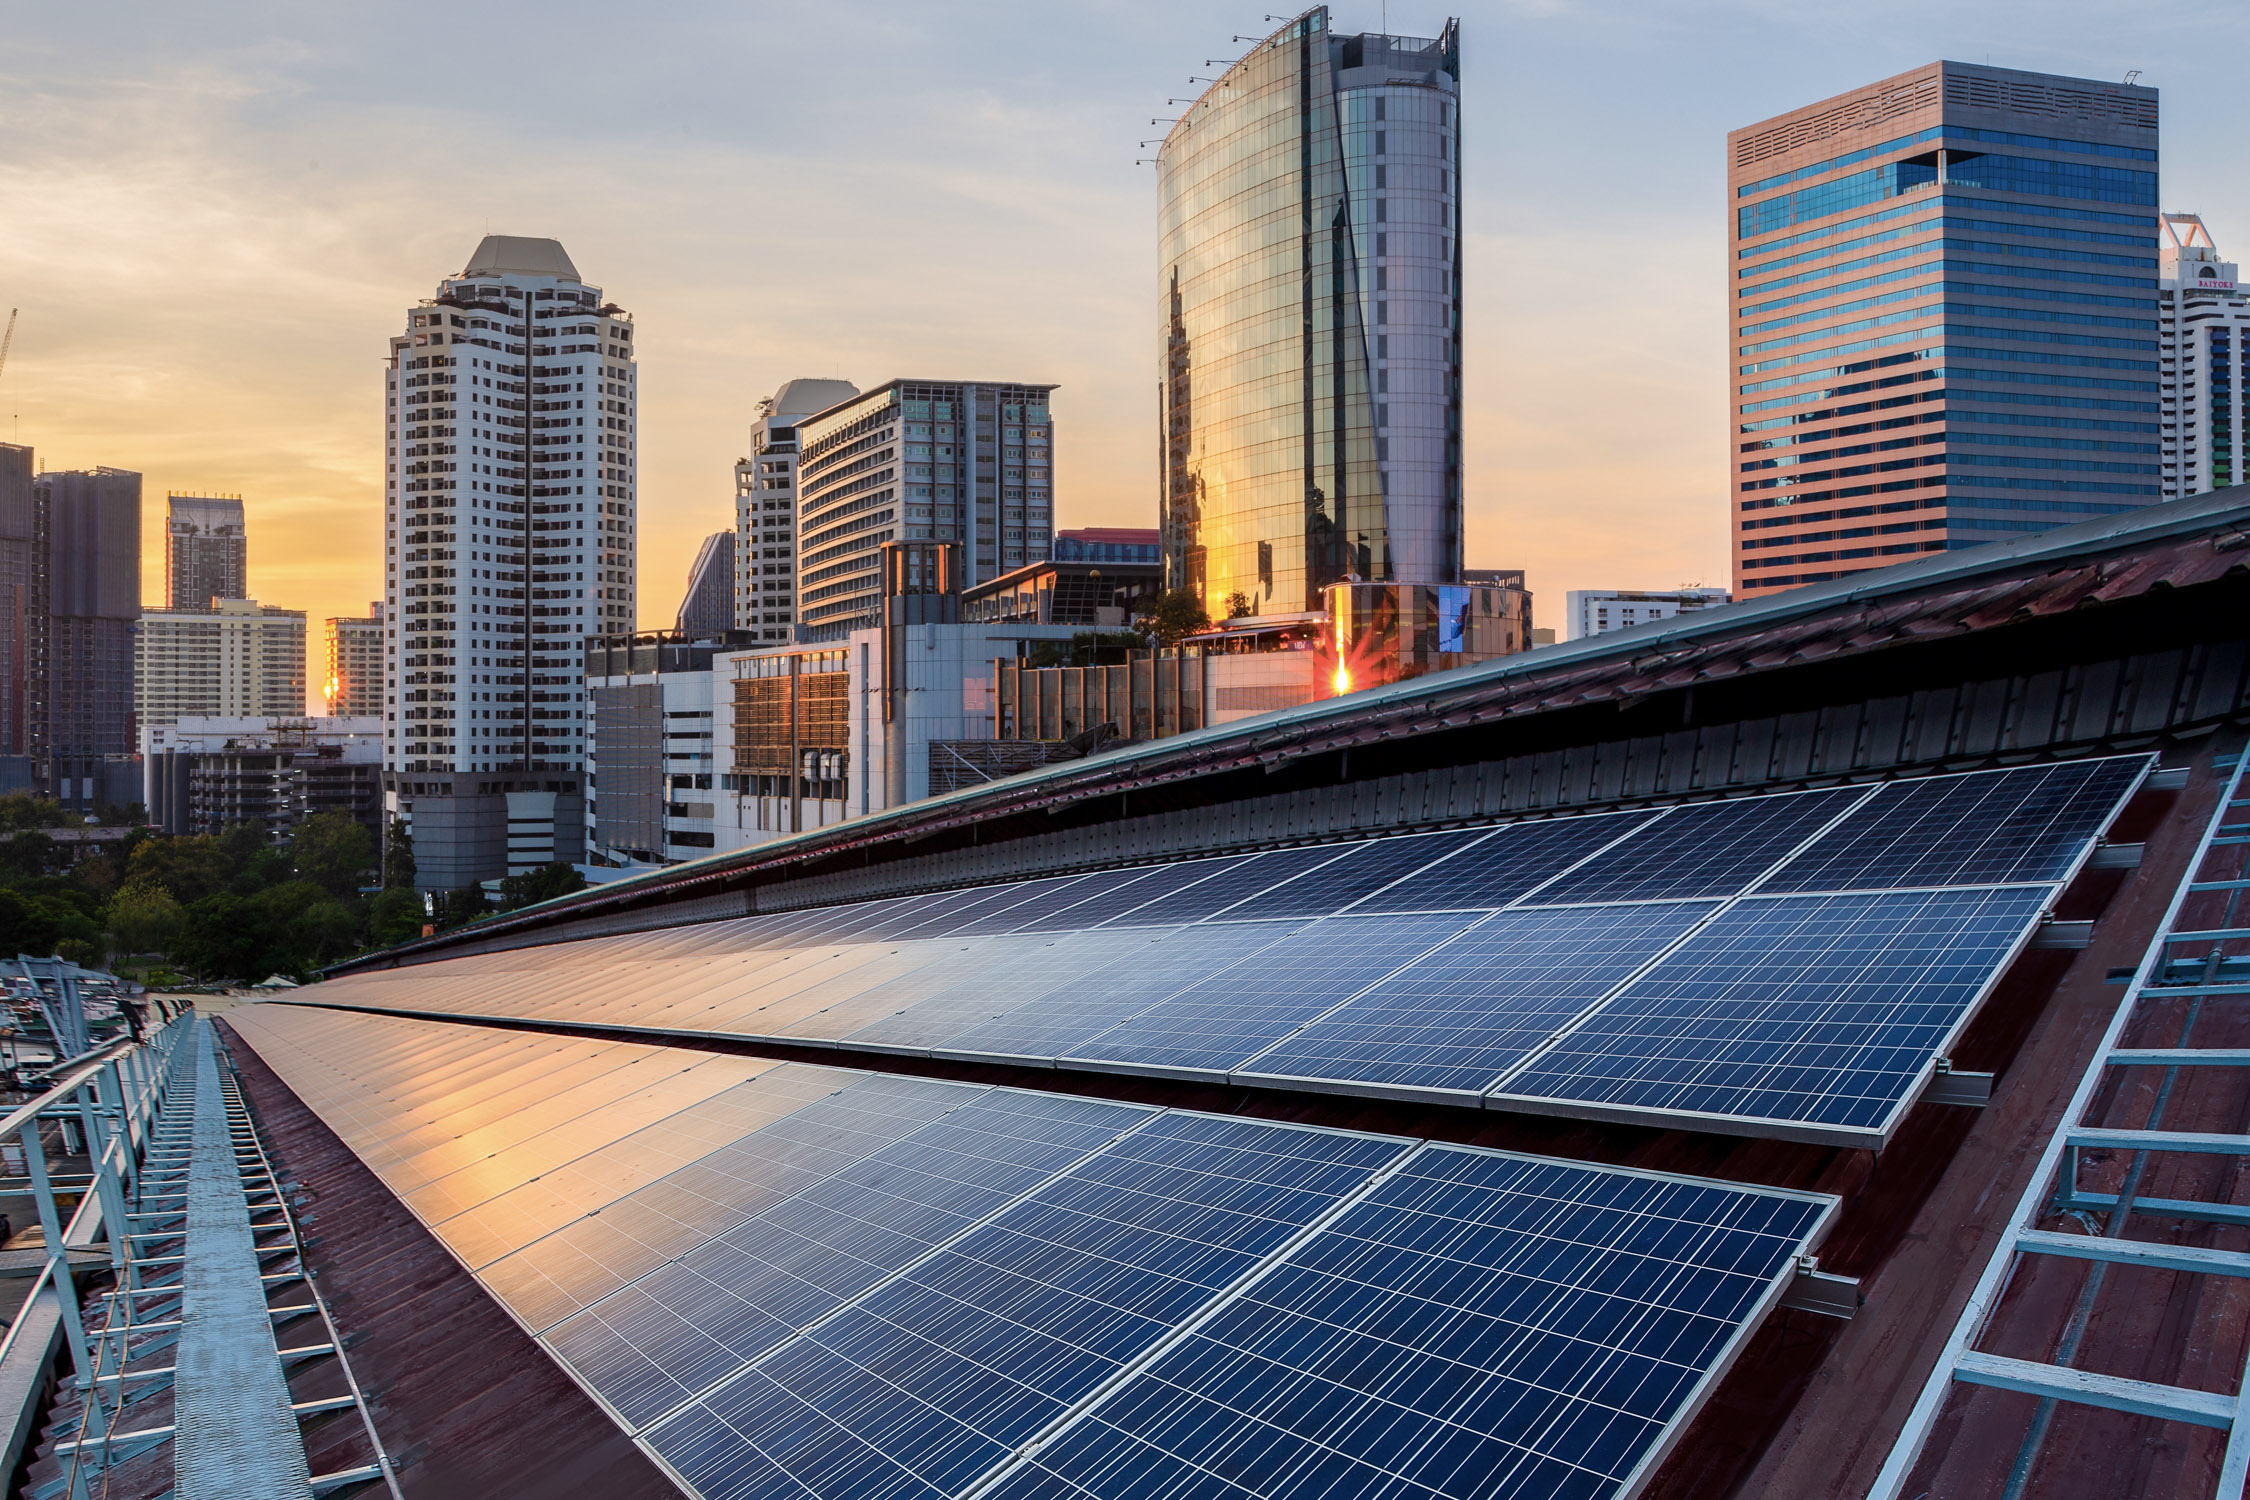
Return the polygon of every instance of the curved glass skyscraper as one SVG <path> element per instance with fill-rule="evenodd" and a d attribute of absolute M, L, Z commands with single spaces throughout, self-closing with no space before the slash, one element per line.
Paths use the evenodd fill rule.
<path fill-rule="evenodd" d="M 1341 581 L 1454 583 L 1461 573 L 1458 23 L 1436 39 L 1333 34 L 1325 6 L 1302 15 L 1237 61 L 1173 126 L 1158 157 L 1162 516 L 1169 582 L 1200 594 L 1215 619 L 1238 593 L 1261 616 L 1318 610 L 1325 586 Z"/>

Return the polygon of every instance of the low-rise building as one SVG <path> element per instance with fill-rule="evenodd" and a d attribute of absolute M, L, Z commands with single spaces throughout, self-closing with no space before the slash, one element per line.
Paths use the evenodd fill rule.
<path fill-rule="evenodd" d="M 216 834 L 244 822 L 261 828 L 271 842 L 284 843 L 302 819 L 321 812 L 344 812 L 381 834 L 381 771 L 383 732 L 381 716 L 314 717 L 298 716 L 188 716 L 166 725 L 144 726 L 141 732 L 143 799 L 151 827 L 175 835 Z"/>
<path fill-rule="evenodd" d="M 1680 613 L 1726 605 L 1730 597 L 1726 589 L 1710 587 L 1690 587 L 1672 590 L 1568 590 L 1565 640 L 1577 640 L 1654 621 L 1672 618 Z"/>

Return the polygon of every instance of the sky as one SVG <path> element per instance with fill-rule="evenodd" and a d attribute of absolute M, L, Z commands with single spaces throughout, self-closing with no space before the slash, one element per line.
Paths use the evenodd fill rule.
<path fill-rule="evenodd" d="M 758 400 L 795 376 L 1056 381 L 1057 526 L 1155 525 L 1157 320 L 1153 169 L 1137 160 L 1203 78 L 1277 23 L 1256 7 L 1146 0 L 779 4 L 389 3 L 7 4 L 0 67 L 0 310 L 21 309 L 0 382 L 0 439 L 31 444 L 48 469 L 106 464 L 144 473 L 144 598 L 160 600 L 162 496 L 168 491 L 242 494 L 251 520 L 251 592 L 313 617 L 361 612 L 381 588 L 381 369 L 389 337 L 488 232 L 559 238 L 588 280 L 634 315 L 640 370 L 640 624 L 669 627 L 700 539 L 732 524 L 732 473 Z M 1509 0 L 1462 9 L 1467 563 L 1523 569 L 1550 624 L 1569 589 L 1726 583 L 1725 132 L 1940 57 L 2157 86 L 2162 96 L 2165 208 L 2203 213 L 2222 249 L 2250 247 L 2250 189 L 2240 165 L 2250 105 L 2238 79 L 2250 46 L 2250 7 L 2144 3 L 1573 3 Z M 1451 10 L 1417 0 L 1348 0 L 1332 8 L 1337 28 L 1434 36 Z"/>

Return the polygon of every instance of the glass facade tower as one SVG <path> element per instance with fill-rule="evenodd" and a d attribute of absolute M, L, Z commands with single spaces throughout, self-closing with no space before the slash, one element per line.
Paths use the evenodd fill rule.
<path fill-rule="evenodd" d="M 2162 500 L 2158 284 L 2157 91 L 2146 88 L 1942 61 L 1730 134 L 1730 506 L 1736 598 L 1831 579 L 1930 552 L 1976 546 Z"/>
<path fill-rule="evenodd" d="M 1317 611 L 1323 588 L 1340 581 L 1458 583 L 1462 561 L 1458 23 L 1435 39 L 1333 34 L 1325 7 L 1300 16 L 1235 62 L 1170 130 L 1158 159 L 1161 522 L 1169 585 L 1199 594 L 1214 619 L 1239 612 L 1239 594 L 1258 615 Z"/>

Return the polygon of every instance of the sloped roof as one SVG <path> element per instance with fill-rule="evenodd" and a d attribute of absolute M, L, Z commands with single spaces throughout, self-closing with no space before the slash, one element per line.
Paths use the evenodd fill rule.
<path fill-rule="evenodd" d="M 467 276 L 510 273 L 556 277 L 575 281 L 581 279 L 564 247 L 555 239 L 494 235 L 488 235 L 482 240 L 462 273 Z"/>

